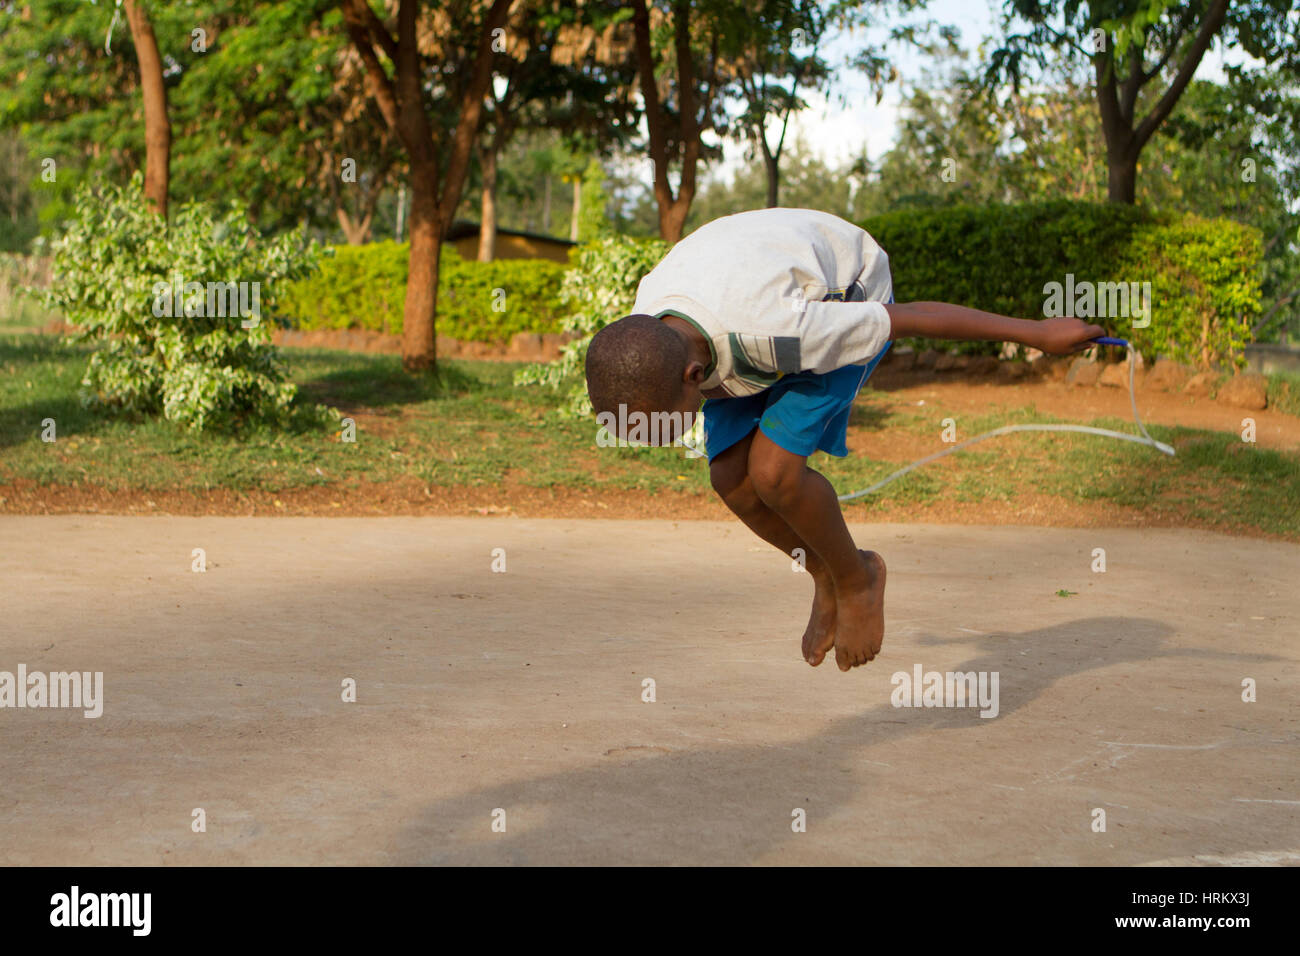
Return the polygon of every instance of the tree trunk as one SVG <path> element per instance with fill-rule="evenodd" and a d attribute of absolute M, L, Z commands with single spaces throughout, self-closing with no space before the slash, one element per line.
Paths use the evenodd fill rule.
<path fill-rule="evenodd" d="M 493 262 L 495 255 L 497 232 L 496 199 L 497 175 L 497 155 L 494 147 L 490 145 L 480 150 L 480 162 L 483 181 L 481 201 L 481 219 L 478 258 L 478 262 Z"/>
<path fill-rule="evenodd" d="M 670 243 L 676 244 L 683 237 L 684 225 L 688 215 L 691 203 L 689 198 L 684 199 L 679 197 L 660 209 L 660 230 L 661 238 Z"/>
<path fill-rule="evenodd" d="M 779 162 L 768 146 L 765 135 L 760 127 L 758 131 L 761 151 L 764 159 L 767 185 L 767 208 L 774 208 L 778 206 L 779 188 Z"/>
<path fill-rule="evenodd" d="M 460 113 L 454 130 L 441 151 L 435 148 L 434 127 L 426 110 L 424 75 L 418 44 L 419 3 L 415 0 L 401 0 L 397 12 L 396 39 L 365 0 L 341 0 L 344 23 L 353 45 L 365 65 L 369 88 L 389 128 L 398 133 L 408 154 L 412 198 L 407 285 L 403 317 L 403 367 L 411 373 L 436 369 L 435 315 L 442 239 L 460 201 L 474 141 L 479 128 L 483 101 L 491 85 L 494 42 L 508 15 L 511 0 L 493 0 L 480 29 L 469 81 L 460 96 Z M 392 77 L 379 61 L 379 49 L 387 55 L 394 69 Z M 445 170 L 440 178 L 439 153 L 445 156 Z"/>
<path fill-rule="evenodd" d="M 694 62 L 692 58 L 689 17 L 691 5 L 683 0 L 673 4 L 673 28 L 679 99 L 677 139 L 681 144 L 681 172 L 679 186 L 675 197 L 668 177 L 670 158 L 667 122 L 660 104 L 651 39 L 649 12 L 644 0 L 636 0 L 633 9 L 634 37 L 639 80 L 650 143 L 650 156 L 654 169 L 653 189 L 658 208 L 661 238 L 673 244 L 680 240 L 696 187 L 697 165 L 701 151 L 701 127 L 697 115 L 698 108 Z M 715 65 L 717 57 L 717 40 L 715 36 L 713 53 Z M 711 95 L 703 103 L 706 116 Z"/>
<path fill-rule="evenodd" d="M 146 154 L 145 195 L 165 221 L 168 211 L 169 170 L 171 131 L 168 115 L 162 63 L 153 29 L 147 14 L 136 0 L 123 1 L 140 69 L 144 109 Z"/>
<path fill-rule="evenodd" d="M 1108 201 L 1112 203 L 1134 205 L 1135 201 L 1137 166 L 1137 157 L 1122 156 L 1108 159 Z"/>
<path fill-rule="evenodd" d="M 573 202 L 570 233 L 570 241 L 577 242 L 579 238 L 579 222 L 581 210 L 581 199 L 582 177 L 576 175 L 573 181 Z"/>
<path fill-rule="evenodd" d="M 1170 48 L 1162 60 L 1148 72 L 1144 63 L 1143 47 L 1135 44 L 1130 47 L 1123 79 L 1119 65 L 1110 52 L 1095 57 L 1096 93 L 1107 151 L 1108 169 L 1108 200 L 1113 203 L 1134 204 L 1137 166 L 1142 151 L 1156 131 L 1169 116 L 1225 21 L 1231 0 L 1212 0 L 1202 17 L 1192 42 L 1186 47 L 1173 80 L 1146 116 L 1139 121 L 1136 110 L 1142 88 L 1157 75 L 1175 48 Z"/>
<path fill-rule="evenodd" d="M 409 372 L 420 372 L 436 368 L 436 344 L 434 323 L 440 262 L 439 256 L 443 227 L 439 215 L 437 166 L 430 158 L 418 164 L 413 161 L 410 168 L 411 180 L 410 246 L 408 261 L 408 277 L 404 307 L 402 352 L 404 369 Z"/>
<path fill-rule="evenodd" d="M 544 178 L 544 185 L 542 207 L 542 232 L 550 234 L 551 212 L 551 177 L 547 173 Z"/>
<path fill-rule="evenodd" d="M 346 208 L 339 206 L 336 210 L 336 215 L 348 245 L 362 245 L 368 240 L 371 230 L 372 215 L 368 212 L 359 220 L 353 218 Z"/>

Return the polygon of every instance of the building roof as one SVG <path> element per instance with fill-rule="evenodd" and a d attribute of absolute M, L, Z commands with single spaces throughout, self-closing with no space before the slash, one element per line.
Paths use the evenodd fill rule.
<path fill-rule="evenodd" d="M 514 236 L 559 244 L 565 246 L 574 246 L 578 244 L 568 239 L 539 233 L 498 227 L 497 234 L 503 236 Z M 481 227 L 479 222 L 468 220 L 456 220 L 449 229 L 446 235 L 446 241 L 454 241 L 464 238 L 479 235 Z"/>

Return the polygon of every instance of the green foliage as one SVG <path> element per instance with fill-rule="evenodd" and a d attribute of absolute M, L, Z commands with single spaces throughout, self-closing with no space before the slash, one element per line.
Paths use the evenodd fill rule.
<path fill-rule="evenodd" d="M 1260 237 L 1256 229 L 1228 221 L 1156 215 L 1135 207 L 1059 201 L 1016 205 L 965 206 L 942 209 L 898 211 L 871 218 L 861 223 L 889 254 L 898 301 L 947 301 L 1012 316 L 1043 317 L 1049 282 L 1065 283 L 1069 273 L 1076 282 L 1151 282 L 1150 327 L 1133 328 L 1133 317 L 1108 317 L 1095 319 L 1113 334 L 1131 340 L 1145 355 L 1164 355 L 1195 365 L 1240 364 L 1252 317 L 1259 312 Z M 964 343 L 961 348 L 972 353 L 997 351 L 995 343 Z"/>
<path fill-rule="evenodd" d="M 557 332 L 564 309 L 559 297 L 565 266 L 546 259 L 499 259 L 489 263 L 465 260 L 452 246 L 444 245 L 441 253 L 436 332 L 459 340 L 505 343 L 517 332 Z M 313 277 L 287 286 L 281 301 L 282 312 L 292 325 L 303 330 L 358 328 L 401 335 L 410 244 L 387 241 L 358 246 L 338 246 Z"/>
<path fill-rule="evenodd" d="M 1149 354 L 1167 355 L 1183 362 L 1207 367 L 1221 365 L 1240 367 L 1245 364 L 1243 349 L 1252 340 L 1251 325 L 1260 310 L 1260 265 L 1262 244 L 1258 230 L 1225 220 L 1205 220 L 1190 216 L 1164 223 L 1152 224 L 1136 231 L 1126 249 L 1122 275 L 1152 279 L 1152 326 L 1131 332 L 1135 347 Z"/>
<path fill-rule="evenodd" d="M 0 221 L 5 225 L 0 230 L 0 253 L 25 251 L 39 232 L 39 198 L 32 186 L 32 170 L 40 164 L 31 164 L 25 145 L 16 133 L 0 129 Z"/>
<path fill-rule="evenodd" d="M 282 292 L 281 313 L 291 326 L 302 329 L 333 329 L 358 328 L 400 334 L 407 275 L 408 245 L 386 241 L 358 246 L 345 245 L 332 247 L 332 254 L 322 262 L 319 270 L 307 279 L 288 284 Z"/>
<path fill-rule="evenodd" d="M 609 197 L 605 187 L 605 172 L 598 158 L 592 157 L 583 173 L 581 188 L 581 208 L 579 216 L 579 241 L 588 242 L 607 237 L 614 231 L 607 212 Z"/>
<path fill-rule="evenodd" d="M 595 331 L 631 312 L 639 282 L 667 253 L 670 244 L 657 239 L 639 240 L 617 235 L 586 244 L 579 248 L 575 265 L 565 276 L 560 295 L 563 302 L 571 310 L 563 322 L 563 330 L 582 335 L 564 347 L 561 357 L 553 363 L 528 365 L 515 375 L 515 385 L 543 385 L 555 389 L 568 385 L 561 413 L 567 416 L 590 417 L 593 413 L 586 393 L 583 371 L 587 349 Z"/>
<path fill-rule="evenodd" d="M 96 343 L 83 381 L 83 401 L 145 414 L 159 413 L 196 431 L 252 421 L 279 421 L 287 415 L 296 393 L 272 344 L 269 317 L 274 313 L 279 282 L 304 276 L 315 266 L 317 251 L 297 230 L 268 242 L 252 227 L 242 206 L 236 203 L 223 212 L 193 201 L 179 207 L 168 225 L 143 200 L 141 173 L 137 173 L 128 187 L 81 188 L 66 234 L 53 244 L 53 281 L 46 297 L 77 329 L 72 341 Z M 228 283 L 246 291 L 241 303 L 227 298 Z M 172 289 L 178 278 L 184 293 L 173 300 Z"/>
<path fill-rule="evenodd" d="M 472 341 L 505 342 L 518 332 L 557 332 L 564 311 L 560 290 L 567 266 L 545 259 L 498 259 L 489 263 L 467 260 L 458 255 L 454 247 L 446 246 L 443 251 L 438 304 L 438 324 L 442 333 L 461 340 Z"/>
<path fill-rule="evenodd" d="M 342 65 L 351 46 L 337 1 L 311 0 L 288 4 L 250 0 L 201 0 L 197 2 L 144 4 L 164 60 L 168 115 L 172 129 L 170 196 L 220 201 L 236 195 L 244 200 L 260 229 L 289 228 L 306 219 L 310 227 L 334 231 L 340 207 L 360 218 L 372 193 L 390 183 L 400 149 L 377 110 L 369 106 L 363 70 Z M 10 176 L 28 185 L 39 206 L 39 225 L 50 231 L 71 212 L 76 187 L 94 175 L 122 185 L 146 160 L 138 62 L 130 30 L 119 8 L 108 53 L 104 44 L 115 15 L 114 1 L 43 0 L 35 3 L 0 4 L 0 129 L 21 135 L 29 157 L 0 174 L 0 194 Z M 357 158 L 357 182 L 340 182 L 340 159 Z M 57 161 L 55 181 L 41 181 L 41 160 Z M 0 171 L 7 159 L 0 141 Z"/>

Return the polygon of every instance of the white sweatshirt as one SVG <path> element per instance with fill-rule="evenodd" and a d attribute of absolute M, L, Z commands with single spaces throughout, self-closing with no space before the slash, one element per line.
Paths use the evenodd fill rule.
<path fill-rule="evenodd" d="M 633 312 L 661 318 L 673 314 L 693 323 L 709 341 L 714 360 L 703 388 L 721 388 L 732 396 L 752 395 L 769 387 L 786 374 L 804 371 L 824 373 L 849 365 L 863 365 L 886 348 L 891 324 L 883 303 L 892 299 L 892 284 L 887 255 L 864 230 L 833 215 L 813 210 L 777 208 L 746 212 L 715 220 L 683 238 L 639 284 Z M 828 295 L 844 297 L 856 282 L 868 301 L 823 301 Z"/>

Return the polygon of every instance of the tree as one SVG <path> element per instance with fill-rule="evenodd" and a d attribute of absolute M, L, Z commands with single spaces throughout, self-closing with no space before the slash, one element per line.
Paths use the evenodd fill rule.
<path fill-rule="evenodd" d="M 371 236 L 382 194 L 394 184 L 401 164 L 401 146 L 368 93 L 365 68 L 343 31 L 336 0 L 305 0 L 292 4 L 227 0 L 203 19 L 206 51 L 190 66 L 170 101 L 176 130 L 172 176 L 193 195 L 239 195 L 247 201 L 260 229 L 279 230 L 305 222 L 321 230 L 340 231 L 347 243 L 361 243 Z"/>
<path fill-rule="evenodd" d="M 1258 338 L 1272 337 L 1282 327 L 1300 333 L 1300 85 L 1281 72 L 1255 73 L 1230 68 L 1226 85 L 1193 81 L 1169 124 L 1169 140 L 1177 147 L 1168 187 L 1177 206 L 1206 217 L 1225 217 L 1257 227 L 1264 236 L 1262 298 L 1265 308 L 1251 332 Z"/>
<path fill-rule="evenodd" d="M 334 0 L 307 0 L 292 4 L 236 0 L 192 4 L 149 4 L 148 13 L 161 61 L 170 138 L 167 193 L 172 197 L 223 200 L 235 194 L 245 199 L 259 228 L 278 231 L 304 222 L 357 241 L 366 234 L 366 218 L 392 180 L 401 149 L 367 92 L 365 70 L 341 29 L 342 18 Z M 114 23 L 109 53 L 104 48 L 110 21 L 103 6 L 79 0 L 44 0 L 21 9 L 0 3 L 0 73 L 13 80 L 0 87 L 0 126 L 20 133 L 32 162 L 21 171 L 42 201 L 41 216 L 48 223 L 63 219 L 79 181 L 94 174 L 121 185 L 148 162 L 143 114 L 144 96 L 130 31 Z M 355 184 L 339 168 L 346 157 L 356 161 Z M 49 181 L 37 180 L 46 159 L 54 162 Z"/>
<path fill-rule="evenodd" d="M 840 167 L 829 165 L 811 149 L 806 141 L 796 136 L 787 146 L 785 169 L 782 176 L 782 194 L 786 203 L 792 207 L 815 208 L 849 219 L 859 218 L 862 214 L 855 204 L 862 177 L 854 174 L 850 164 Z M 706 178 L 688 216 L 688 232 L 717 218 L 766 206 L 770 181 L 766 164 L 755 158 L 748 167 L 738 171 L 730 181 Z"/>
<path fill-rule="evenodd" d="M 1007 36 L 991 56 L 985 78 L 990 85 L 1010 81 L 1019 88 L 1026 61 L 1042 63 L 1045 49 L 1066 50 L 1088 59 L 1094 72 L 1094 96 L 1105 140 L 1110 202 L 1135 203 L 1138 162 L 1143 150 L 1171 113 L 1216 38 L 1237 43 L 1246 52 L 1267 62 L 1296 56 L 1290 0 L 1028 0 L 1006 0 L 1007 22 L 1024 21 L 1027 30 Z"/>
<path fill-rule="evenodd" d="M 863 211 L 878 213 L 905 206 L 929 206 L 957 203 L 1021 202 L 1063 197 L 1100 201 L 1105 197 L 1105 169 L 1093 146 L 1100 138 L 1099 119 L 1088 103 L 1087 79 L 1076 66 L 1058 55 L 1045 64 L 1045 82 L 1001 95 L 999 90 L 984 87 L 959 55 L 941 58 L 938 68 L 924 73 L 920 82 L 905 89 L 895 145 L 876 164 Z"/>
<path fill-rule="evenodd" d="M 574 185 L 574 203 L 579 203 L 579 181 L 592 151 L 605 151 L 624 140 L 634 125 L 635 110 L 630 91 L 635 74 L 631 57 L 631 36 L 625 7 L 592 2 L 574 4 L 569 0 L 536 1 L 531 5 L 517 7 L 509 22 L 493 95 L 489 97 L 477 153 L 482 190 L 479 260 L 489 262 L 495 253 L 498 165 L 501 151 L 518 132 L 549 130 L 560 134 L 553 173 Z M 576 228 L 577 214 L 571 216 L 571 228 Z M 544 228 L 549 228 L 549 209 Z"/>
<path fill-rule="evenodd" d="M 71 210 L 70 200 L 82 178 L 91 171 L 125 184 L 135 170 L 147 166 L 152 157 L 150 187 L 156 208 L 166 208 L 169 170 L 166 92 L 157 83 L 176 87 L 193 58 L 187 46 L 164 55 L 167 65 L 165 77 L 156 37 L 184 36 L 195 14 L 152 5 L 147 16 L 136 6 L 132 30 L 114 29 L 110 53 L 105 46 L 111 23 L 104 7 L 79 0 L 47 0 L 29 5 L 0 3 L 0 72 L 7 80 L 0 87 L 0 127 L 20 133 L 32 164 L 27 171 L 34 188 L 46 197 L 41 218 L 56 222 Z M 142 68 L 150 78 L 148 103 L 142 89 Z M 134 47 L 137 42 L 148 48 L 145 25 L 153 46 L 145 53 Z"/>
<path fill-rule="evenodd" d="M 168 116 L 166 91 L 163 74 L 163 66 L 152 24 L 148 14 L 139 0 L 123 0 L 140 70 L 145 122 L 146 166 L 144 185 L 145 196 L 153 205 L 163 219 L 167 218 L 170 171 L 171 127 Z"/>
<path fill-rule="evenodd" d="M 766 206 L 770 208 L 779 205 L 780 163 L 792 114 L 808 105 L 799 94 L 824 87 L 830 76 L 828 66 L 817 52 L 828 25 L 828 12 L 819 0 L 764 0 L 754 22 L 755 29 L 742 37 L 737 54 L 739 87 L 744 99 L 744 111 L 738 122 L 762 157 L 767 181 Z M 779 132 L 774 143 L 769 140 L 767 127 L 770 120 L 777 120 Z"/>
<path fill-rule="evenodd" d="M 649 141 L 649 153 L 653 166 L 653 191 L 657 205 L 660 236 L 671 243 L 679 240 L 697 187 L 698 164 L 704 157 L 703 133 L 719 127 L 722 88 L 727 84 L 719 57 L 719 44 L 724 33 L 734 36 L 746 29 L 746 12 L 743 6 L 718 2 L 673 1 L 649 7 L 646 0 L 631 0 L 639 83 Z M 681 168 L 676 193 L 670 182 L 670 168 L 675 161 Z M 661 57 L 673 65 L 661 78 L 655 74 Z"/>
<path fill-rule="evenodd" d="M 404 368 L 411 372 L 436 369 L 435 318 L 440 246 L 460 200 L 492 75 L 493 58 L 498 51 L 511 0 L 491 0 L 490 6 L 465 0 L 442 5 L 422 24 L 417 0 L 399 0 L 395 35 L 364 0 L 340 0 L 346 30 L 366 69 L 370 90 L 388 126 L 401 138 L 409 168 L 411 195 L 410 246 L 402 350 Z"/>

